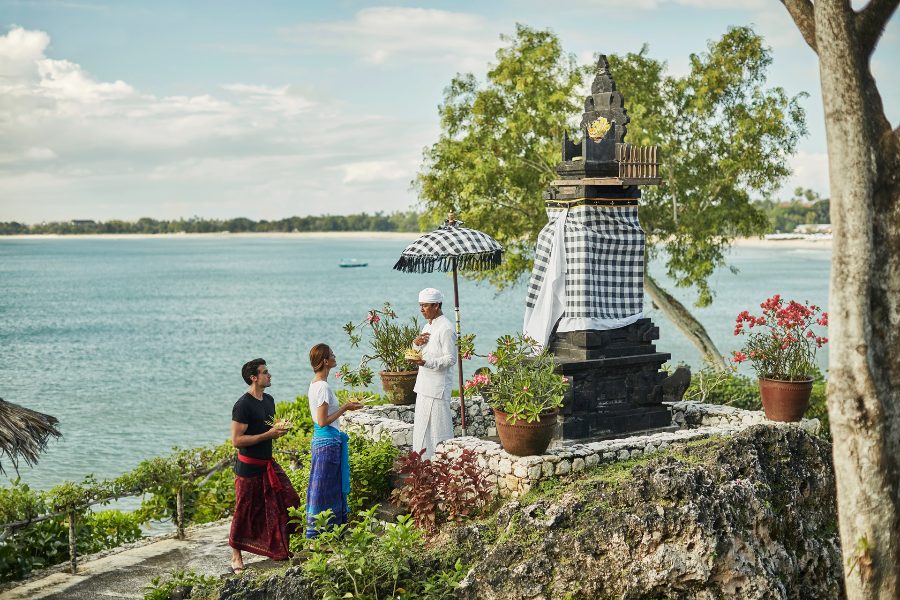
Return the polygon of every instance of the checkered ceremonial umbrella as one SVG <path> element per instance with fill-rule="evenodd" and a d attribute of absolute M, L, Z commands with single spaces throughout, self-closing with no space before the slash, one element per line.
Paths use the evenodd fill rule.
<path fill-rule="evenodd" d="M 461 338 L 461 333 L 457 276 L 457 270 L 489 270 L 498 267 L 501 262 L 503 247 L 489 235 L 479 231 L 462 227 L 463 221 L 454 221 L 452 212 L 450 218 L 437 229 L 418 238 L 403 251 L 400 258 L 393 268 L 406 273 L 430 273 L 434 271 L 452 272 L 453 276 L 456 325 L 457 338 Z M 458 366 L 462 435 L 466 436 L 464 390 L 461 357 L 458 345 Z"/>

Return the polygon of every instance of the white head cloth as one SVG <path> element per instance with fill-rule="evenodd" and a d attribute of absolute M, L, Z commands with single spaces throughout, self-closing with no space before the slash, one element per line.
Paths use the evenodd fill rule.
<path fill-rule="evenodd" d="M 435 288 L 426 288 L 419 293 L 419 297 L 418 299 L 419 303 L 425 303 L 430 304 L 443 302 L 445 296 L 440 291 Z"/>

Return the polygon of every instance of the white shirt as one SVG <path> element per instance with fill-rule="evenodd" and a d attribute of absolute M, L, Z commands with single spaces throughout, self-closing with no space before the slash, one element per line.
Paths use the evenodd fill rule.
<path fill-rule="evenodd" d="M 452 390 L 453 386 L 454 366 L 457 361 L 456 335 L 449 319 L 442 314 L 424 326 L 422 333 L 430 334 L 429 340 L 424 346 L 416 346 L 422 353 L 425 365 L 419 367 L 416 383 L 414 390 L 417 394 L 438 398 L 442 397 L 446 390 Z"/>
<path fill-rule="evenodd" d="M 338 399 L 330 387 L 327 381 L 315 381 L 310 384 L 308 395 L 310 411 L 314 423 L 318 424 L 317 416 L 319 405 L 328 404 L 328 414 L 329 416 L 339 410 L 340 406 Z M 340 416 L 329 425 L 339 430 L 340 428 Z"/>

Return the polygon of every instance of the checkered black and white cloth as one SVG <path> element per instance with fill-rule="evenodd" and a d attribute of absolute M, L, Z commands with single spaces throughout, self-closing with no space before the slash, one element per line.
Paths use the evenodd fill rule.
<path fill-rule="evenodd" d="M 643 287 L 645 235 L 639 223 L 637 207 L 613 207 L 582 206 L 569 209 L 565 226 L 565 245 L 566 261 L 565 292 L 566 304 L 562 319 L 591 319 L 616 320 L 628 318 L 643 312 Z M 526 307 L 533 309 L 545 279 L 550 259 L 557 218 L 567 211 L 548 208 L 549 222 L 539 234 L 534 265 L 526 300 Z"/>
<path fill-rule="evenodd" d="M 478 270 L 493 269 L 500 265 L 503 248 L 498 242 L 488 235 L 479 231 L 445 223 L 436 230 L 423 235 L 417 239 L 401 253 L 401 257 L 393 268 L 400 271 L 412 273 L 421 273 L 437 271 L 450 271 L 455 257 L 458 270 Z"/>

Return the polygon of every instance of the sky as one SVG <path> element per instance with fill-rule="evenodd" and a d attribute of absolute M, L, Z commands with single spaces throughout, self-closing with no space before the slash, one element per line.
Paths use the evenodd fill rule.
<path fill-rule="evenodd" d="M 256 220 L 299 216 L 415 209 L 418 200 L 409 185 L 421 163 L 423 149 L 437 141 L 440 131 L 438 111 L 444 89 L 458 72 L 473 72 L 482 82 L 504 34 L 514 34 L 516 23 L 557 32 L 565 49 L 587 65 L 595 52 L 606 54 L 636 52 L 648 42 L 651 57 L 667 61 L 670 75 L 685 75 L 691 53 L 701 53 L 732 26 L 752 25 L 774 52 L 767 87 L 782 86 L 790 96 L 804 92 L 809 132 L 792 160 L 794 175 L 783 188 L 784 199 L 799 185 L 829 197 L 825 135 L 816 56 L 806 45 L 781 3 L 776 0 L 614 0 L 405 2 L 317 1 L 120 2 L 0 0 L 0 220 L 33 223 L 79 219 L 112 220 L 247 217 Z M 888 117 L 895 128 L 900 120 L 900 15 L 894 14 L 871 62 Z"/>

